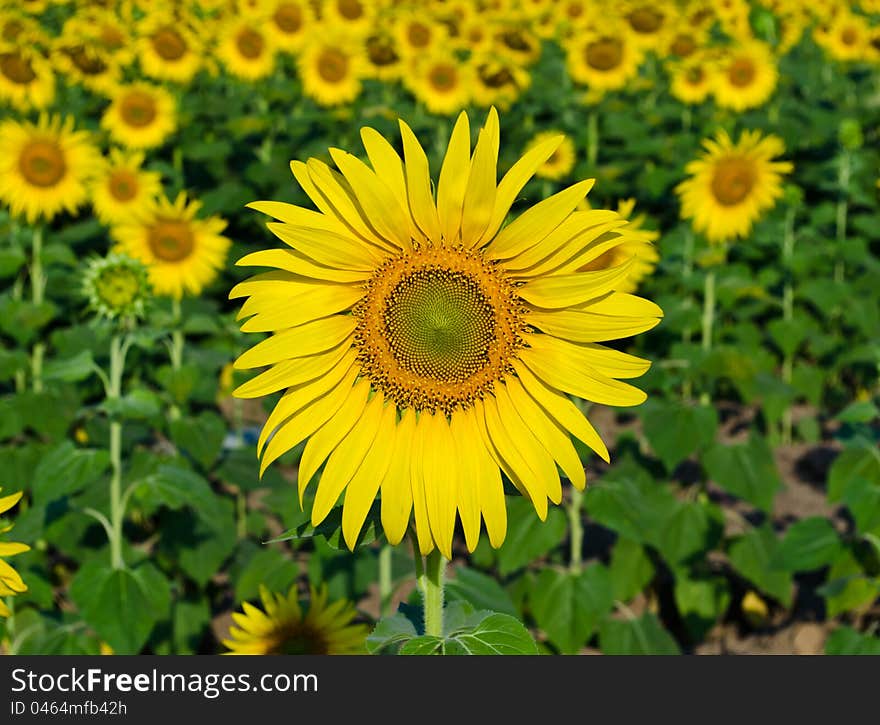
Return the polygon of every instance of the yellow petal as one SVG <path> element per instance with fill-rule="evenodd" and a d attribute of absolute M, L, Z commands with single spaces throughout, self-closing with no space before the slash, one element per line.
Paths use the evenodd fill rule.
<path fill-rule="evenodd" d="M 428 518 L 423 470 L 424 450 L 431 443 L 426 438 L 427 418 L 426 414 L 420 414 L 414 427 L 412 448 L 410 461 L 412 469 L 410 478 L 416 536 L 420 552 L 423 557 L 433 550 L 434 544 Z"/>
<path fill-rule="evenodd" d="M 324 213 L 282 202 L 272 201 L 259 201 L 246 204 L 247 207 L 268 215 L 282 222 L 296 226 L 301 226 L 332 231 L 338 233 L 344 233 L 349 229 L 332 214 Z M 315 194 L 320 196 L 315 188 Z M 310 188 L 314 187 L 309 182 Z"/>
<path fill-rule="evenodd" d="M 475 440 L 483 445 L 478 445 L 478 468 L 476 469 L 480 507 L 490 543 L 493 548 L 498 548 L 503 542 L 506 535 L 507 523 L 506 501 L 501 471 L 492 452 L 493 447 L 485 425 L 485 414 L 482 401 L 477 401 L 472 409 L 465 412 L 465 425 L 472 428 Z"/>
<path fill-rule="evenodd" d="M 320 479 L 314 500 L 311 520 L 313 525 L 318 525 L 329 513 L 363 461 L 377 434 L 383 411 L 384 395 L 380 392 L 373 396 L 349 430 L 344 433 L 332 450 Z"/>
<path fill-rule="evenodd" d="M 358 353 L 351 346 L 350 336 L 340 344 L 328 351 L 302 358 L 280 362 L 241 385 L 233 391 L 233 396 L 240 398 L 255 398 L 270 394 L 289 387 L 297 386 L 325 375 L 341 361 L 348 361 L 344 364 L 352 365 Z"/>
<path fill-rule="evenodd" d="M 445 414 L 441 412 L 434 414 L 423 412 L 421 417 L 425 419 L 425 438 L 423 442 L 423 461 L 422 470 L 428 519 L 433 538 L 439 550 L 447 559 L 451 559 L 451 548 L 456 515 L 456 505 L 458 481 L 456 454 L 454 443 Z"/>
<path fill-rule="evenodd" d="M 568 397 L 551 388 L 533 374 L 520 361 L 514 360 L 513 366 L 525 389 L 534 400 L 555 419 L 557 423 L 592 449 L 606 462 L 610 462 L 610 456 L 606 446 L 593 426 Z"/>
<path fill-rule="evenodd" d="M 17 504 L 23 495 L 23 491 L 20 491 L 0 498 L 0 513 L 3 513 L 7 511 Z"/>
<path fill-rule="evenodd" d="M 378 132 L 374 128 L 364 127 L 360 131 L 363 144 L 375 172 L 389 187 L 396 197 L 401 208 L 409 215 L 409 206 L 403 162 L 389 142 Z"/>
<path fill-rule="evenodd" d="M 454 243 L 460 238 L 463 204 L 469 176 L 470 158 L 470 129 L 467 113 L 462 110 L 453 129 L 440 173 L 437 191 L 437 207 L 441 232 L 447 243 Z"/>
<path fill-rule="evenodd" d="M 11 556 L 28 551 L 29 551 L 31 547 L 23 543 L 11 542 L 0 542 L 0 556 Z"/>
<path fill-rule="evenodd" d="M 469 248 L 476 247 L 491 220 L 496 195 L 497 167 L 499 144 L 499 124 L 497 112 L 493 106 L 489 112 L 485 126 L 480 132 L 471 163 L 463 205 L 461 224 L 461 238 L 464 245 Z"/>
<path fill-rule="evenodd" d="M 340 344 L 353 333 L 357 325 L 357 319 L 349 315 L 336 315 L 309 322 L 299 326 L 278 332 L 267 339 L 262 341 L 241 355 L 234 363 L 235 369 L 249 369 L 277 363 L 283 360 L 303 357 L 323 352 Z"/>
<path fill-rule="evenodd" d="M 651 362 L 596 343 L 576 343 L 543 334 L 526 334 L 523 339 L 533 350 L 549 359 L 560 360 L 564 358 L 573 366 L 585 366 L 601 374 L 612 378 L 629 379 L 641 376 L 650 368 Z"/>
<path fill-rule="evenodd" d="M 410 128 L 404 121 L 399 121 L 404 150 L 405 168 L 409 205 L 414 219 L 421 230 L 429 240 L 435 243 L 439 243 L 441 236 L 438 216 L 431 190 L 431 180 L 428 160 L 421 146 Z"/>
<path fill-rule="evenodd" d="M 416 420 L 414 409 L 406 408 L 394 432 L 394 450 L 390 465 L 381 483 L 381 520 L 388 542 L 393 545 L 398 544 L 406 533 L 413 505 L 412 492 L 412 467 L 410 458 L 413 442 Z"/>
<path fill-rule="evenodd" d="M 659 318 L 603 315 L 574 309 L 551 311 L 530 311 L 528 318 L 529 324 L 553 336 L 576 342 L 593 342 L 620 339 L 636 335 L 654 327 L 660 322 Z"/>
<path fill-rule="evenodd" d="M 468 415 L 469 411 L 458 410 L 453 413 L 450 423 L 450 429 L 459 472 L 457 492 L 457 503 L 468 550 L 473 551 L 478 543 L 480 531 L 480 499 L 479 492 L 481 484 L 479 478 L 482 472 L 479 449 L 483 444 Z"/>
<path fill-rule="evenodd" d="M 292 249 L 271 249 L 254 252 L 244 256 L 236 262 L 236 266 L 261 266 L 277 268 L 300 276 L 340 283 L 361 282 L 367 280 L 371 275 L 371 271 L 343 270 L 319 265 L 304 255 Z"/>
<path fill-rule="evenodd" d="M 341 269 L 364 271 L 373 271 L 380 263 L 384 256 L 376 247 L 367 244 L 350 236 L 326 230 L 274 222 L 270 222 L 266 226 L 282 241 L 320 265 Z"/>
<path fill-rule="evenodd" d="M 294 293 L 288 296 L 262 297 L 255 301 L 262 308 L 240 326 L 243 332 L 273 332 L 339 313 L 349 309 L 364 296 L 364 287 L 335 284 L 314 284 L 304 291 Z"/>
<path fill-rule="evenodd" d="M 594 298 L 599 297 L 621 285 L 626 279 L 634 262 L 634 257 L 622 264 L 608 269 L 534 278 L 518 288 L 518 295 L 536 307 L 555 309 L 582 304 Z"/>
<path fill-rule="evenodd" d="M 662 309 L 652 301 L 630 294 L 614 292 L 600 298 L 593 300 L 579 308 L 584 311 L 604 315 L 618 315 L 636 317 L 655 317 L 662 318 L 664 313 Z"/>

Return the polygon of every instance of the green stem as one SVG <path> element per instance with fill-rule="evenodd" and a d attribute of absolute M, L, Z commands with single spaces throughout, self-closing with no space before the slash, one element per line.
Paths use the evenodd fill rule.
<path fill-rule="evenodd" d="M 711 352 L 715 312 L 715 270 L 708 270 L 704 279 L 704 300 L 702 320 L 702 350 L 706 353 Z M 704 391 L 701 396 L 701 403 L 705 405 L 709 403 L 710 399 L 710 395 L 708 391 Z"/>
<path fill-rule="evenodd" d="M 175 370 L 179 369 L 182 365 L 184 346 L 184 335 L 181 325 L 182 317 L 180 300 L 176 298 L 172 298 L 172 344 L 170 350 L 170 358 L 172 366 Z"/>
<path fill-rule="evenodd" d="M 112 566 L 116 569 L 121 569 L 125 566 L 122 553 L 123 536 L 122 531 L 124 508 L 122 497 L 122 463 L 121 450 L 122 424 L 117 420 L 110 420 L 110 448 L 111 470 L 110 493 L 110 523 L 112 535 L 110 536 L 111 556 Z M 122 379 L 128 343 L 117 333 L 111 340 L 108 399 L 118 399 L 121 395 Z"/>
<path fill-rule="evenodd" d="M 32 301 L 35 306 L 41 305 L 44 301 L 44 297 L 46 281 L 42 263 L 42 254 L 43 232 L 42 227 L 38 226 L 33 230 L 32 243 L 32 259 L 30 269 Z M 31 364 L 32 387 L 34 392 L 43 392 L 42 369 L 45 350 L 45 345 L 41 342 L 36 342 L 33 347 Z"/>
<path fill-rule="evenodd" d="M 598 125 L 598 113 L 596 109 L 589 111 L 587 122 L 587 160 L 590 167 L 594 168 L 596 164 L 598 155 L 599 132 Z"/>
<path fill-rule="evenodd" d="M 582 553 L 583 541 L 583 525 L 581 513 L 583 498 L 583 492 L 573 487 L 572 486 L 570 501 L 568 505 L 568 511 L 570 534 L 570 570 L 574 573 L 580 573 L 583 559 Z"/>
<path fill-rule="evenodd" d="M 381 616 L 387 616 L 391 613 L 390 610 L 391 598 L 393 593 L 392 574 L 392 546 L 386 543 L 381 547 L 378 558 L 379 576 L 378 582 L 380 599 L 380 612 Z"/>
<path fill-rule="evenodd" d="M 236 529 L 238 541 L 247 538 L 247 504 L 246 495 L 244 491 L 239 490 L 236 495 Z"/>
<path fill-rule="evenodd" d="M 685 230 L 685 234 L 683 250 L 682 277 L 686 280 L 690 278 L 693 270 L 694 236 L 693 230 L 688 226 Z"/>
<path fill-rule="evenodd" d="M 425 558 L 424 568 L 419 578 L 419 584 L 423 597 L 425 634 L 431 636 L 442 637 L 443 633 L 444 576 L 446 560 L 438 550 L 434 549 Z"/>
<path fill-rule="evenodd" d="M 783 266 L 785 277 L 785 282 L 783 292 L 783 319 L 790 322 L 793 318 L 793 311 L 794 297 L 791 264 L 793 258 L 795 238 L 794 227 L 796 210 L 793 206 L 788 209 L 785 220 L 782 251 L 783 255 Z M 781 439 L 784 444 L 790 444 L 792 440 L 792 432 L 793 424 L 791 407 L 789 405 L 783 413 L 781 424 Z M 793 357 L 792 353 L 786 353 L 783 359 L 782 370 L 782 380 L 787 384 L 791 384 L 793 372 Z"/>
<path fill-rule="evenodd" d="M 845 150 L 841 153 L 838 181 L 840 196 L 837 204 L 836 215 L 836 230 L 837 252 L 838 258 L 835 265 L 834 274 L 834 281 L 841 284 L 844 280 L 845 270 L 841 247 L 846 238 L 846 233 L 848 209 L 848 198 L 851 169 L 849 151 Z"/>

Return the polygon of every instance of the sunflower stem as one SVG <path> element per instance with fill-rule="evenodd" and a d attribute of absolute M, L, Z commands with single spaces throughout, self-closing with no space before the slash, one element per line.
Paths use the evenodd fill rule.
<path fill-rule="evenodd" d="M 589 112 L 587 122 L 587 160 L 591 169 L 596 166 L 598 154 L 599 133 L 598 124 L 598 112 L 594 109 Z"/>
<path fill-rule="evenodd" d="M 172 369 L 176 371 L 182 367 L 185 341 L 181 323 L 182 318 L 180 298 L 172 297 L 172 322 L 171 343 L 169 347 L 169 353 Z M 169 413 L 170 420 L 176 420 L 180 418 L 181 414 L 180 408 L 176 404 L 172 404 Z"/>
<path fill-rule="evenodd" d="M 419 578 L 419 584 L 423 597 L 423 603 L 425 634 L 429 636 L 443 637 L 444 576 L 446 560 L 436 548 L 425 557 L 424 567 Z"/>
<path fill-rule="evenodd" d="M 236 532 L 238 540 L 244 540 L 247 536 L 247 504 L 246 493 L 240 489 L 236 495 Z"/>
<path fill-rule="evenodd" d="M 380 604 L 380 612 L 381 616 L 387 616 L 391 614 L 390 610 L 391 598 L 393 593 L 392 576 L 392 546 L 386 542 L 380 549 L 378 558 L 379 576 L 378 584 L 379 588 Z"/>
<path fill-rule="evenodd" d="M 572 487 L 570 500 L 568 506 L 568 511 L 570 534 L 570 570 L 576 574 L 581 572 L 583 557 L 582 553 L 583 541 L 583 524 L 581 513 L 583 498 L 583 491 Z"/>
<path fill-rule="evenodd" d="M 838 184 L 840 195 L 837 205 L 836 214 L 836 224 L 837 260 L 835 264 L 834 275 L 835 282 L 840 283 L 844 282 L 845 270 L 841 247 L 846 238 L 846 233 L 848 210 L 848 200 L 850 176 L 851 172 L 850 155 L 849 150 L 844 150 L 840 157 L 840 165 L 838 179 Z"/>
<path fill-rule="evenodd" d="M 715 271 L 710 269 L 707 272 L 704 279 L 704 299 L 702 321 L 702 351 L 707 354 L 712 350 L 712 341 L 715 312 Z M 705 405 L 710 402 L 710 395 L 708 391 L 704 391 L 701 396 L 701 404 Z"/>
<path fill-rule="evenodd" d="M 122 553 L 124 505 L 122 498 L 122 471 L 121 448 L 122 424 L 119 420 L 110 420 L 110 449 L 111 469 L 110 492 L 110 532 L 111 560 L 113 568 L 121 570 L 125 566 Z M 118 333 L 111 338 L 108 400 L 115 400 L 121 397 L 121 386 L 128 343 Z"/>
<path fill-rule="evenodd" d="M 43 304 L 46 281 L 42 263 L 43 230 L 40 225 L 33 229 L 32 244 L 32 257 L 30 269 L 32 300 L 35 308 Z M 44 342 L 36 342 L 33 347 L 31 365 L 32 388 L 34 392 L 38 393 L 43 391 L 42 370 L 45 347 Z"/>
<path fill-rule="evenodd" d="M 784 226 L 782 251 L 785 280 L 783 292 L 783 320 L 788 321 L 793 320 L 793 299 L 794 301 L 791 264 L 793 257 L 795 239 L 794 226 L 796 210 L 794 206 L 790 206 L 786 214 Z M 790 444 L 792 440 L 792 428 L 793 424 L 791 407 L 787 406 L 783 414 L 781 424 L 781 439 L 783 444 Z M 792 353 L 785 353 L 782 368 L 782 379 L 784 383 L 791 384 L 793 371 L 793 357 Z"/>

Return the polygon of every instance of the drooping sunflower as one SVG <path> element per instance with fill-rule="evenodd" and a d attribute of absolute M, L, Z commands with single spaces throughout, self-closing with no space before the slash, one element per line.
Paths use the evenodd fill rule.
<path fill-rule="evenodd" d="M 437 51 L 422 57 L 414 63 L 411 70 L 405 77 L 406 84 L 413 93 L 432 113 L 449 115 L 458 112 L 469 103 L 473 84 L 474 69 L 471 65 L 460 61 L 450 52 Z"/>
<path fill-rule="evenodd" d="M 231 240 L 221 234 L 227 223 L 219 217 L 213 216 L 206 219 L 196 218 L 201 205 L 198 201 L 188 201 L 185 193 L 181 192 L 173 202 L 161 197 L 150 202 L 141 214 L 111 228 L 111 234 L 118 244 L 116 250 L 141 261 L 148 266 L 151 285 L 155 293 L 179 299 L 185 294 L 196 295 L 215 278 L 218 271 L 224 263 Z"/>
<path fill-rule="evenodd" d="M 117 87 L 111 98 L 111 103 L 102 116 L 101 123 L 115 142 L 132 149 L 148 149 L 161 145 L 176 128 L 176 104 L 173 96 L 165 88 L 142 82 L 135 82 L 129 85 Z"/>
<path fill-rule="evenodd" d="M 158 80 L 182 83 L 189 83 L 202 66 L 203 58 L 202 45 L 199 41 L 199 36 L 188 23 L 165 12 L 149 14 L 139 25 L 138 55 L 143 72 L 148 76 Z"/>
<path fill-rule="evenodd" d="M 246 298 L 239 313 L 245 332 L 274 332 L 236 360 L 237 369 L 269 368 L 235 390 L 237 397 L 254 398 L 286 389 L 267 421 L 258 442 L 262 470 L 298 443 L 307 441 L 299 466 L 299 501 L 322 466 L 311 512 L 312 522 L 321 522 L 345 491 L 342 525 L 345 541 L 353 547 L 373 500 L 381 493 L 381 519 L 388 541 L 398 544 L 413 519 L 421 553 L 437 549 L 449 558 L 456 519 L 460 518 L 468 550 L 476 547 L 483 517 L 491 546 L 499 547 L 507 532 L 502 472 L 545 519 L 549 502 L 560 503 L 562 490 L 556 463 L 577 488 L 585 487 L 584 469 L 569 436 L 575 436 L 607 460 L 608 452 L 599 435 L 568 397 L 568 393 L 603 404 L 628 406 L 642 403 L 646 394 L 618 380 L 641 376 L 651 363 L 598 344 L 652 328 L 663 314 L 654 303 L 614 291 L 629 273 L 631 262 L 600 272 L 576 272 L 582 265 L 632 238 L 621 215 L 607 210 L 574 211 L 594 183 L 584 180 L 536 204 L 505 226 L 505 219 L 524 186 L 563 141 L 552 138 L 525 155 L 497 183 L 496 172 L 500 140 L 498 115 L 493 108 L 472 152 L 468 117 L 462 112 L 453 129 L 434 195 L 427 157 L 409 126 L 401 120 L 403 160 L 381 134 L 367 127 L 360 132 L 371 167 L 338 148 L 329 150 L 338 172 L 316 159 L 291 162 L 292 173 L 319 211 L 277 202 L 256 202 L 250 206 L 280 221 L 267 225 L 288 247 L 251 253 L 238 264 L 274 268 L 235 286 L 229 298 Z"/>
<path fill-rule="evenodd" d="M 570 75 L 577 82 L 585 84 L 594 90 L 620 90 L 637 74 L 642 57 L 641 51 L 629 37 L 628 33 L 610 24 L 600 32 L 592 32 L 578 33 L 568 44 L 567 63 Z"/>
<path fill-rule="evenodd" d="M 40 218 L 50 221 L 62 208 L 72 213 L 87 200 L 87 184 L 99 168 L 100 156 L 87 131 L 75 131 L 73 117 L 63 119 L 43 113 L 36 124 L 9 119 L 0 123 L 0 200 L 8 204 L 13 214 L 23 216 L 30 224 Z"/>
<path fill-rule="evenodd" d="M 716 243 L 747 235 L 753 224 L 782 194 L 782 175 L 790 172 L 794 166 L 789 162 L 771 160 L 785 152 L 782 139 L 772 135 L 763 137 L 759 131 L 743 131 L 737 143 L 733 143 L 726 131 L 720 130 L 714 139 L 704 139 L 705 154 L 689 163 L 684 169 L 690 177 L 675 187 L 682 203 L 681 218 L 691 219 L 695 229 L 705 234 L 709 241 Z"/>
<path fill-rule="evenodd" d="M 140 152 L 127 152 L 113 148 L 108 159 L 104 161 L 101 171 L 95 176 L 91 188 L 92 203 L 97 217 L 106 224 L 122 223 L 127 219 L 138 215 L 161 191 L 161 176 L 158 172 L 142 170 L 144 154 Z"/>
<path fill-rule="evenodd" d="M 216 54 L 230 74 L 245 80 L 258 80 L 271 74 L 275 66 L 275 48 L 270 34 L 263 30 L 265 21 L 247 17 L 230 20 L 219 33 Z"/>
<path fill-rule="evenodd" d="M 361 91 L 362 86 L 361 79 L 366 73 L 366 63 L 363 55 L 364 51 L 361 43 L 342 36 L 319 32 L 303 50 L 298 58 L 298 67 L 303 86 L 304 93 L 323 106 L 331 106 L 350 102 L 357 98 Z"/>
<path fill-rule="evenodd" d="M 761 106 L 769 99 L 775 90 L 778 78 L 777 63 L 770 49 L 761 41 L 748 41 L 727 52 L 718 64 L 712 80 L 715 101 L 719 107 L 740 111 Z"/>
<path fill-rule="evenodd" d="M 27 591 L 27 587 L 19 574 L 4 558 L 28 551 L 30 547 L 26 544 L 14 542 L 0 542 L 0 617 L 7 617 L 11 614 L 2 597 L 11 596 Z M 18 493 L 0 497 L 0 514 L 7 512 L 18 503 L 22 496 L 22 491 Z M 0 534 L 4 534 L 12 530 L 12 525 L 0 527 Z"/>
<path fill-rule="evenodd" d="M 247 602 L 242 605 L 243 612 L 231 615 L 236 625 L 229 628 L 229 638 L 223 640 L 223 645 L 229 649 L 229 655 L 322 655 L 355 654 L 364 652 L 364 643 L 369 630 L 365 624 L 352 623 L 358 614 L 354 605 L 345 599 L 328 604 L 326 586 L 319 590 L 311 587 L 308 607 L 299 602 L 295 584 L 286 595 L 271 592 L 261 585 L 260 596 L 263 606 L 263 611 Z"/>
<path fill-rule="evenodd" d="M 533 137 L 526 146 L 524 153 L 528 153 L 533 149 L 553 138 L 562 138 L 553 154 L 534 172 L 537 177 L 552 180 L 558 180 L 569 174 L 574 166 L 576 157 L 574 143 L 570 137 L 560 132 L 551 130 L 540 132 Z"/>
<path fill-rule="evenodd" d="M 46 109 L 55 99 L 55 77 L 49 62 L 38 53 L 25 46 L 21 46 L 14 43 L 0 42 L 0 102 L 4 102 L 22 111 Z"/>

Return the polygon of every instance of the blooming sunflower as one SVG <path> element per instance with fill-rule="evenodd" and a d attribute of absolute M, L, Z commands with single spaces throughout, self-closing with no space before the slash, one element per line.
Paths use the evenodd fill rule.
<path fill-rule="evenodd" d="M 366 69 L 362 44 L 345 37 L 322 32 L 316 34 L 315 39 L 303 49 L 298 59 L 298 66 L 304 93 L 317 101 L 320 105 L 329 106 L 351 102 L 360 94 L 362 85 L 361 78 L 365 75 Z"/>
<path fill-rule="evenodd" d="M 275 51 L 271 35 L 263 30 L 264 21 L 246 17 L 229 20 L 218 36 L 217 56 L 232 75 L 245 80 L 257 80 L 271 74 L 275 65 Z"/>
<path fill-rule="evenodd" d="M 768 47 L 759 41 L 748 41 L 727 52 L 713 75 L 713 94 L 719 107 L 740 111 L 760 106 L 768 100 L 776 88 L 778 73 L 776 61 Z"/>
<path fill-rule="evenodd" d="M 114 141 L 129 148 L 138 149 L 148 149 L 161 145 L 176 128 L 176 105 L 173 96 L 164 88 L 143 82 L 136 82 L 132 84 L 118 87 L 111 97 L 111 103 L 102 116 L 101 125 L 107 130 Z"/>
<path fill-rule="evenodd" d="M 113 149 L 108 160 L 104 162 L 102 170 L 98 173 L 93 181 L 91 191 L 92 202 L 96 215 L 102 222 L 110 224 L 120 223 L 133 216 L 137 216 L 152 199 L 159 195 L 161 188 L 161 175 L 157 172 L 141 170 L 144 159 L 143 152 L 127 152 L 117 149 Z"/>
<path fill-rule="evenodd" d="M 100 154 L 92 144 L 90 134 L 85 131 L 74 131 L 74 121 L 71 116 L 63 120 L 59 117 L 42 114 L 36 124 L 9 119 L 0 123 L 0 200 L 8 204 L 13 214 L 24 216 L 29 224 L 41 217 L 48 221 L 64 208 L 71 213 L 87 199 L 87 184 L 100 165 Z"/>
<path fill-rule="evenodd" d="M 92 41 L 84 42 L 75 37 L 63 36 L 56 39 L 51 57 L 58 70 L 69 79 L 71 83 L 82 85 L 92 91 L 104 95 L 108 94 L 121 78 L 121 69 L 111 53 Z"/>
<path fill-rule="evenodd" d="M 355 35 L 363 36 L 367 34 L 373 23 L 380 5 L 374 0 L 325 0 L 321 7 L 322 19 L 336 27 Z"/>
<path fill-rule="evenodd" d="M 23 543 L 11 542 L 0 542 L 0 597 L 11 596 L 27 591 L 27 587 L 18 573 L 12 566 L 5 561 L 3 557 L 11 556 L 28 551 L 30 547 Z M 22 496 L 22 492 L 0 498 L 0 514 L 5 513 L 18 503 Z M 10 611 L 4 602 L 0 598 L 0 616 L 5 617 L 10 616 Z M 12 525 L 0 527 L 0 534 L 6 533 L 12 529 Z"/>
<path fill-rule="evenodd" d="M 577 488 L 585 487 L 585 472 L 569 436 L 577 437 L 607 461 L 608 452 L 599 435 L 568 397 L 568 393 L 602 404 L 632 406 L 645 400 L 645 393 L 617 379 L 641 376 L 651 363 L 598 344 L 652 328 L 663 314 L 654 303 L 614 291 L 629 273 L 630 262 L 606 271 L 580 273 L 575 270 L 632 237 L 618 213 L 606 210 L 574 211 L 594 183 L 582 181 L 534 205 L 504 227 L 504 221 L 523 187 L 560 145 L 561 137 L 548 140 L 525 155 L 496 183 L 500 137 L 498 116 L 493 108 L 471 154 L 469 118 L 462 112 L 453 129 L 434 194 L 426 154 L 408 125 L 401 121 L 403 160 L 381 134 L 367 127 L 360 132 L 372 168 L 344 151 L 329 149 L 338 172 L 316 159 L 291 162 L 292 173 L 319 211 L 276 202 L 255 202 L 250 206 L 281 221 L 267 225 L 289 248 L 254 252 L 238 264 L 276 268 L 236 285 L 229 298 L 247 297 L 240 310 L 243 331 L 276 333 L 237 358 L 238 370 L 272 366 L 235 390 L 237 397 L 254 398 L 287 389 L 265 424 L 258 442 L 262 470 L 298 443 L 307 440 L 298 471 L 299 500 L 322 466 L 310 518 L 321 523 L 345 490 L 341 529 L 348 546 L 354 546 L 374 497 L 381 493 L 381 520 L 389 542 L 399 543 L 413 517 L 421 554 L 437 549 L 449 558 L 456 518 L 460 517 L 468 550 L 476 547 L 483 517 L 491 545 L 500 546 L 507 531 L 502 473 L 532 502 L 541 520 L 563 494 L 556 463 Z"/>
<path fill-rule="evenodd" d="M 782 195 L 782 175 L 791 171 L 793 167 L 789 161 L 771 161 L 785 151 L 782 140 L 773 135 L 762 137 L 759 131 L 743 131 L 737 143 L 733 143 L 726 131 L 721 130 L 714 139 L 704 139 L 705 153 L 699 158 L 690 162 L 684 169 L 691 176 L 676 187 L 682 206 L 682 218 L 691 219 L 695 230 L 705 233 L 710 242 L 722 242 L 732 238 L 746 235 L 754 222 Z"/>
<path fill-rule="evenodd" d="M 559 180 L 571 172 L 575 162 L 575 148 L 572 139 L 560 132 L 551 130 L 538 133 L 530 140 L 525 149 L 524 153 L 528 153 L 533 149 L 553 138 L 562 139 L 555 151 L 535 173 L 536 177 L 554 180 Z"/>
<path fill-rule="evenodd" d="M 618 90 L 624 87 L 629 80 L 636 75 L 642 56 L 641 52 L 624 30 L 616 30 L 610 25 L 601 32 L 592 32 L 578 33 L 568 45 L 567 55 L 569 72 L 574 80 L 597 90 Z"/>
<path fill-rule="evenodd" d="M 432 20 L 426 13 L 414 10 L 409 10 L 395 13 L 392 31 L 397 41 L 398 52 L 406 58 L 414 58 L 435 48 L 442 47 L 447 39 L 448 33 L 446 27 Z"/>
<path fill-rule="evenodd" d="M 185 293 L 196 295 L 212 281 L 223 264 L 230 244 L 229 239 L 219 234 L 226 228 L 226 222 L 215 216 L 205 219 L 196 218 L 201 205 L 198 201 L 187 202 L 186 194 L 181 192 L 173 203 L 164 198 L 155 199 L 145 206 L 142 214 L 112 228 L 111 233 L 118 243 L 116 250 L 143 262 L 149 269 L 151 285 L 155 293 L 179 299 Z"/>
<path fill-rule="evenodd" d="M 641 0 L 630 1 L 624 11 L 624 17 L 634 40 L 641 48 L 652 49 L 658 47 L 664 38 L 664 32 L 668 29 L 670 13 L 667 2 L 647 2 Z"/>
<path fill-rule="evenodd" d="M 476 69 L 472 91 L 473 98 L 476 104 L 483 107 L 496 106 L 503 110 L 509 107 L 529 86 L 531 82 L 530 73 L 510 59 L 504 59 L 494 54 L 474 55 L 470 61 Z"/>
<path fill-rule="evenodd" d="M 201 67 L 203 56 L 197 33 L 186 23 L 177 18 L 162 13 L 149 15 L 142 21 L 139 28 L 138 54 L 143 73 L 155 79 L 183 83 L 189 83 Z"/>
<path fill-rule="evenodd" d="M 50 64 L 39 54 L 27 47 L 12 43 L 0 42 L 0 100 L 22 111 L 46 109 L 55 98 L 55 77 Z"/>
<path fill-rule="evenodd" d="M 699 104 L 706 100 L 712 89 L 712 74 L 710 60 L 700 52 L 673 66 L 670 72 L 670 92 L 677 99 L 683 103 L 691 105 Z"/>
<path fill-rule="evenodd" d="M 412 71 L 405 77 L 407 85 L 413 93 L 432 113 L 448 115 L 459 111 L 468 104 L 473 84 L 472 78 L 474 71 L 470 64 L 461 63 L 451 52 L 438 51 L 421 57 L 413 64 Z"/>
<path fill-rule="evenodd" d="M 310 5 L 306 0 L 275 0 L 269 9 L 269 14 L 264 23 L 265 30 L 272 38 L 274 43 L 279 50 L 291 52 L 299 50 L 305 41 L 308 30 L 314 21 Z"/>
<path fill-rule="evenodd" d="M 239 627 L 231 626 L 229 632 L 230 638 L 222 641 L 230 651 L 225 654 L 254 655 L 320 655 L 357 654 L 363 652 L 368 629 L 366 625 L 352 623 L 357 614 L 355 606 L 346 600 L 339 600 L 328 605 L 326 586 L 318 590 L 310 588 L 310 601 L 306 611 L 298 599 L 296 585 L 286 595 L 270 592 L 261 584 L 260 595 L 263 606 L 262 610 L 246 602 L 242 605 L 243 613 L 233 613 L 232 618 Z"/>
<path fill-rule="evenodd" d="M 404 68 L 401 56 L 397 53 L 395 41 L 390 34 L 381 30 L 377 31 L 366 38 L 364 42 L 365 50 L 365 76 L 388 82 L 396 80 L 402 76 Z"/>

